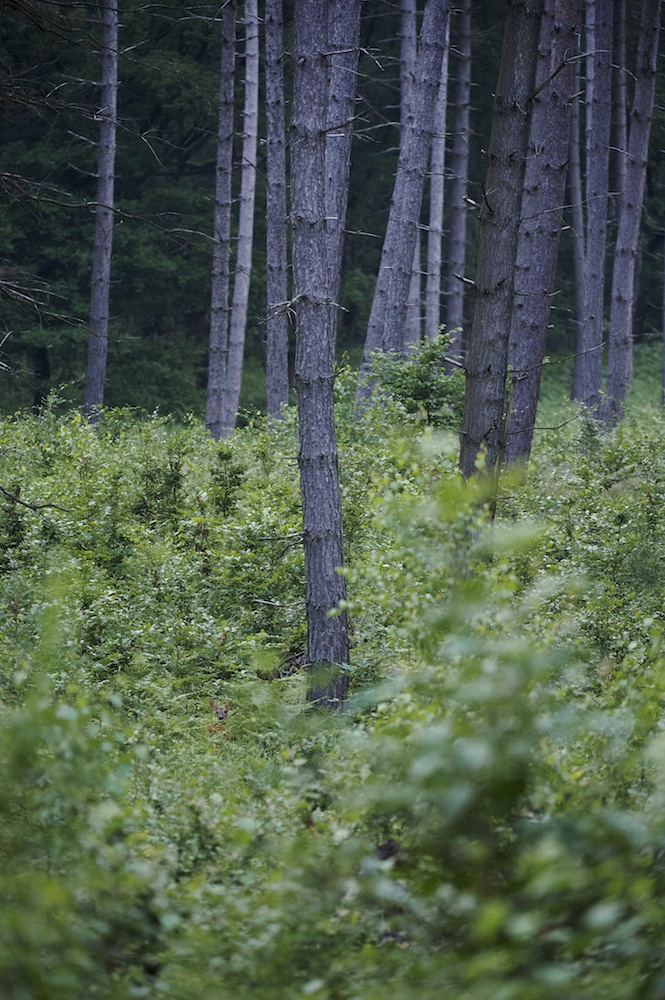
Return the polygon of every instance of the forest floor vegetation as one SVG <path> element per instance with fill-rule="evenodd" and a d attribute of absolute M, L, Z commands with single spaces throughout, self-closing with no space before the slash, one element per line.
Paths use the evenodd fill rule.
<path fill-rule="evenodd" d="M 492 526 L 481 481 L 464 483 L 457 472 L 456 393 L 423 407 L 401 381 L 357 419 L 354 372 L 342 372 L 338 382 L 338 433 L 344 509 L 348 608 L 352 629 L 351 695 L 343 713 L 308 710 L 303 665 L 306 635 L 294 412 L 270 427 L 257 416 L 225 443 L 214 444 L 200 421 L 109 409 L 96 428 L 53 398 L 40 415 L 16 414 L 0 423 L 0 980 L 5 1000 L 125 1000 L 129 997 L 360 1000 L 450 998 L 656 1000 L 665 995 L 665 735 L 665 500 L 664 413 L 633 395 L 624 423 L 608 434 L 565 401 L 555 377 L 546 386 L 536 442 L 528 471 L 505 475 Z M 229 707 L 224 720 L 212 712 L 209 699 Z"/>

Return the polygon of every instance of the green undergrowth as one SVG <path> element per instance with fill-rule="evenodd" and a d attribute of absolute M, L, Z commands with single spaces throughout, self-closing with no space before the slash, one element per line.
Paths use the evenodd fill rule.
<path fill-rule="evenodd" d="M 492 525 L 482 484 L 458 478 L 456 434 L 394 391 L 358 414 L 351 371 L 338 380 L 338 430 L 346 538 L 347 603 L 352 630 L 351 695 L 345 712 L 334 715 L 307 712 L 304 675 L 305 619 L 294 413 L 270 427 L 258 418 L 216 446 L 196 420 L 175 421 L 134 411 L 107 411 L 97 429 L 53 403 L 40 416 L 16 415 L 0 424 L 0 981 L 7 1000 L 124 1000 L 128 997 L 371 1000 L 385 997 L 530 1000 L 662 998 L 664 991 L 665 790 L 663 602 L 665 466 L 660 453 L 665 419 L 657 409 L 635 405 L 622 425 L 607 436 L 579 416 L 540 436 L 529 470 L 504 477 Z M 229 705 L 226 720 L 215 717 L 208 700 Z"/>

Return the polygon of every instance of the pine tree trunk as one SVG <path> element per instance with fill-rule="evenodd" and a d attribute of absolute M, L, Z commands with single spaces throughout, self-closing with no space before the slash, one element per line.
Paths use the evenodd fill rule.
<path fill-rule="evenodd" d="M 572 397 L 597 413 L 602 382 L 602 362 L 606 249 L 608 216 L 609 150 L 611 118 L 611 62 L 613 31 L 613 0 L 587 0 L 587 82 L 586 115 L 587 151 L 586 160 L 586 217 L 584 311 L 583 321 L 578 333 Z"/>
<path fill-rule="evenodd" d="M 229 322 L 229 265 L 230 259 L 233 151 L 236 8 L 235 0 L 230 0 L 223 6 L 222 19 L 219 104 L 215 193 L 215 205 L 213 225 L 213 250 L 206 425 L 214 440 L 218 441 L 222 435 L 222 405 L 227 363 Z"/>
<path fill-rule="evenodd" d="M 90 324 L 85 389 L 85 411 L 91 421 L 98 420 L 104 401 L 108 342 L 114 209 L 114 191 L 117 115 L 118 71 L 118 0 L 103 0 L 103 30 L 101 60 L 102 66 L 102 83 L 99 116 L 101 122 L 99 134 L 97 173 L 97 200 L 95 214 L 95 229 L 91 281 Z"/>
<path fill-rule="evenodd" d="M 451 336 L 450 355 L 459 359 L 463 352 L 464 307 L 467 217 L 467 201 L 469 158 L 469 135 L 471 92 L 471 0 L 461 0 L 454 13 L 452 24 L 456 25 L 457 75 L 455 102 L 454 138 L 449 159 L 451 178 L 449 193 L 450 211 L 450 222 L 446 322 L 447 330 Z"/>
<path fill-rule="evenodd" d="M 432 145 L 430 177 L 430 196 L 427 250 L 427 266 L 425 296 L 425 338 L 433 339 L 439 336 L 441 321 L 441 297 L 442 247 L 444 204 L 444 188 L 447 108 L 450 16 L 446 24 L 446 34 L 441 78 L 435 111 L 434 130 Z"/>
<path fill-rule="evenodd" d="M 508 0 L 500 70 L 495 97 L 483 204 L 481 209 L 474 317 L 466 363 L 467 379 L 461 439 L 460 469 L 466 477 L 474 473 L 479 453 L 484 452 L 486 474 L 498 476 L 502 462 L 505 400 L 509 338 L 513 304 L 513 284 L 522 193 L 535 78 L 543 0 Z"/>
<path fill-rule="evenodd" d="M 572 100 L 575 77 L 574 62 L 577 0 L 545 0 L 545 13 L 542 20 L 538 80 L 539 89 L 534 100 L 528 158 L 525 173 L 514 287 L 514 304 L 510 335 L 509 362 L 512 369 L 511 411 L 507 419 L 505 461 L 529 460 L 539 394 L 542 366 L 545 354 L 550 307 L 556 271 L 567 175 Z"/>
<path fill-rule="evenodd" d="M 581 128 L 580 99 L 576 96 L 572 103 L 568 177 L 568 183 L 573 254 L 575 301 L 575 326 L 576 342 L 579 342 L 584 321 L 584 288 L 586 268 L 585 263 L 585 226 L 580 152 L 580 134 Z M 575 68 L 575 76 L 574 93 L 579 96 L 581 88 L 581 77 L 578 61 Z"/>
<path fill-rule="evenodd" d="M 643 0 L 635 73 L 635 85 L 629 132 L 624 196 L 622 200 L 613 266 L 608 365 L 608 372 L 605 396 L 601 405 L 601 419 L 607 426 L 620 421 L 623 416 L 626 395 L 633 373 L 633 314 L 636 283 L 635 274 L 645 189 L 651 124 L 654 103 L 661 6 L 660 0 Z"/>
<path fill-rule="evenodd" d="M 259 85 L 259 28 L 257 0 L 245 0 L 245 91 L 241 178 L 237 248 L 234 287 L 230 320 L 228 350 L 222 409 L 222 437 L 229 437 L 235 429 L 240 396 L 251 277 L 257 161 Z"/>
<path fill-rule="evenodd" d="M 404 139 L 412 99 L 417 57 L 417 0 L 400 0 L 400 144 Z M 412 263 L 404 325 L 403 339 L 400 349 L 419 342 L 421 338 L 421 235 L 418 227 Z"/>
<path fill-rule="evenodd" d="M 427 0 L 420 35 L 413 96 L 402 141 L 380 267 L 365 342 L 358 396 L 365 396 L 372 390 L 363 384 L 363 375 L 368 369 L 372 351 L 400 351 L 403 339 L 404 322 L 422 201 L 425 178 L 431 147 L 435 106 L 441 75 L 446 22 L 450 7 L 450 0 Z"/>
<path fill-rule="evenodd" d="M 330 277 L 338 273 L 339 263 L 328 259 L 333 240 L 326 224 L 326 133 L 330 121 L 328 99 L 330 77 L 329 46 L 324 27 L 330 24 L 330 0 L 295 0 L 294 93 L 291 138 L 292 241 L 294 296 L 296 307 L 296 363 L 295 370 L 299 420 L 299 463 L 302 503 L 310 679 L 309 700 L 331 708 L 341 707 L 347 691 L 348 679 L 343 667 L 350 661 L 346 612 L 329 615 L 345 598 L 345 580 L 339 571 L 343 564 L 343 536 L 334 413 L 334 385 L 336 296 L 331 294 Z M 359 40 L 348 28 L 345 47 L 358 48 Z"/>
<path fill-rule="evenodd" d="M 288 323 L 286 162 L 284 79 L 283 18 L 282 0 L 266 0 L 265 8 L 266 142 L 266 199 L 266 265 L 267 331 L 266 366 L 267 412 L 270 418 L 278 417 L 289 396 L 288 349 Z"/>

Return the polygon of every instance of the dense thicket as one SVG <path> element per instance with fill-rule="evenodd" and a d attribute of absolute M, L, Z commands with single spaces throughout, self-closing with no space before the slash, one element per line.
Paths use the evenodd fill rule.
<path fill-rule="evenodd" d="M 3 493 L 0 505 L 0 979 L 6 1000 L 125 1000 L 129 996 L 277 998 L 436 997 L 561 997 L 657 1000 L 663 993 L 663 643 L 662 577 L 665 560 L 663 417 L 655 408 L 634 409 L 611 437 L 552 408 L 547 419 L 561 430 L 538 435 L 528 482 L 511 484 L 499 500 L 494 530 L 489 531 L 482 492 L 458 478 L 456 435 L 408 416 L 405 366 L 383 364 L 388 398 L 355 420 L 353 372 L 339 380 L 337 394 L 353 647 L 348 710 L 334 717 L 304 713 L 304 590 L 299 498 L 293 471 L 296 431 L 293 411 L 271 431 L 258 422 L 216 447 L 200 421 L 175 422 L 111 410 L 95 430 L 75 411 L 6 418 L 0 427 Z M 223 722 L 210 712 L 209 699 L 230 706 Z M 547 399 L 562 395 L 564 379 L 546 386 Z M 445 423 L 445 411 L 431 395 L 431 414 Z"/>

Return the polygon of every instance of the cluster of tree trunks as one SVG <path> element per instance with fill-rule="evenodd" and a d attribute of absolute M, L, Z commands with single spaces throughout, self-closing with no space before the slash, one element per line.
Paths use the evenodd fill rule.
<path fill-rule="evenodd" d="M 373 389 L 367 376 L 373 351 L 404 352 L 421 337 L 421 296 L 424 283 L 424 333 L 436 337 L 441 322 L 444 179 L 449 175 L 450 222 L 446 321 L 452 335 L 451 364 L 463 359 L 467 380 L 460 453 L 461 473 L 498 475 L 504 462 L 529 459 L 568 184 L 578 297 L 578 333 L 572 395 L 607 426 L 621 419 L 631 377 L 635 280 L 654 98 L 661 0 L 643 0 L 629 118 L 626 113 L 625 1 L 615 0 L 507 0 L 500 71 L 496 87 L 486 177 L 478 210 L 479 238 L 474 282 L 465 278 L 470 89 L 471 7 L 465 0 L 451 13 L 450 0 L 426 0 L 420 16 L 415 0 L 402 0 L 400 149 L 389 215 L 362 359 L 357 398 L 366 398 Z M 276 420 L 289 396 L 288 332 L 291 315 L 296 323 L 295 383 L 299 418 L 299 456 L 307 585 L 308 659 L 314 668 L 311 698 L 333 708 L 345 698 L 349 643 L 344 605 L 343 538 L 333 399 L 335 351 L 360 41 L 361 0 L 296 0 L 294 9 L 293 88 L 290 133 L 290 211 L 292 290 L 288 290 L 288 210 L 283 17 L 281 0 L 266 0 L 264 10 L 267 204 L 267 409 Z M 215 440 L 233 433 L 238 409 L 251 274 L 259 108 L 259 13 L 257 0 L 244 0 L 244 100 L 237 237 L 232 257 L 237 12 L 235 0 L 226 0 L 221 10 L 221 54 L 215 203 L 213 225 L 207 425 Z M 101 88 L 95 226 L 85 407 L 91 419 L 98 419 L 104 397 L 113 220 L 118 78 L 118 0 L 102 3 Z M 617 215 L 607 344 L 605 315 L 610 178 L 615 178 Z M 451 31 L 455 41 L 454 114 L 447 113 Z M 473 284 L 473 317 L 468 336 L 463 339 L 465 287 Z M 423 284 L 420 232 L 427 229 Z M 422 226 L 424 190 L 430 197 L 427 225 Z M 453 118 L 448 163 L 446 157 L 447 120 Z M 603 353 L 607 345 L 608 372 L 603 393 Z"/>

